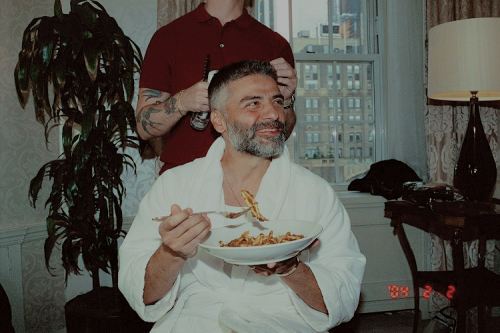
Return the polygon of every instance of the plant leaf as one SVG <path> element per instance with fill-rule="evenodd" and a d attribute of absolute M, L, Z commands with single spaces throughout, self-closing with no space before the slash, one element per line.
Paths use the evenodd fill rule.
<path fill-rule="evenodd" d="M 25 107 L 29 99 L 29 75 L 28 77 L 29 69 L 29 62 L 22 61 L 26 59 L 21 59 L 20 55 L 20 59 L 16 65 L 14 73 L 16 92 L 22 108 L 26 108 Z"/>
<path fill-rule="evenodd" d="M 54 14 L 59 20 L 63 20 L 64 15 L 62 9 L 61 1 L 59 0 L 55 0 L 54 7 Z"/>
<path fill-rule="evenodd" d="M 53 19 L 48 17 L 43 17 L 40 22 L 38 29 L 38 34 L 37 39 L 36 46 L 39 50 L 41 56 L 42 64 L 46 69 L 49 66 L 52 56 L 54 45 L 54 32 Z"/>
<path fill-rule="evenodd" d="M 96 42 L 92 39 L 88 39 L 84 41 L 83 48 L 85 63 L 87 71 L 91 81 L 95 81 L 97 76 L 98 64 L 99 57 L 101 53 Z"/>

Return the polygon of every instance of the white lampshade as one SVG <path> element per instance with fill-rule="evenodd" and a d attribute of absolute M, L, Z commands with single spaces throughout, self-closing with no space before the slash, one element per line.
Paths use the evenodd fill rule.
<path fill-rule="evenodd" d="M 477 96 L 480 101 L 500 100 L 500 18 L 476 18 L 454 21 L 438 25 L 430 29 L 429 34 L 428 75 L 428 97 L 432 99 L 454 101 L 470 101 L 471 91 L 478 91 Z"/>

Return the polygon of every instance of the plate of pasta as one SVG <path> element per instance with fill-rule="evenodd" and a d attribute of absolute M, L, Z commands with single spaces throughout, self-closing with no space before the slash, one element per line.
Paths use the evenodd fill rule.
<path fill-rule="evenodd" d="M 245 265 L 256 265 L 282 261 L 290 258 L 296 255 L 312 243 L 319 235 L 323 230 L 322 226 L 317 223 L 307 221 L 293 220 L 279 220 L 263 222 L 245 223 L 217 228 L 212 229 L 206 239 L 198 245 L 212 255 L 232 264 Z"/>

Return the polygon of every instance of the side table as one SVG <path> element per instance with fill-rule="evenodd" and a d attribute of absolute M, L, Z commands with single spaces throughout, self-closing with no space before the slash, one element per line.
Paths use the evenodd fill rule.
<path fill-rule="evenodd" d="M 388 201 L 385 205 L 385 217 L 389 218 L 408 262 L 413 280 L 415 314 L 414 313 L 413 333 L 417 332 L 419 317 L 419 289 L 430 285 L 433 290 L 445 295 L 451 285 L 455 290 L 451 303 L 457 308 L 457 333 L 465 332 L 466 326 L 466 310 L 476 306 L 478 311 L 478 332 L 484 332 L 484 324 L 485 306 L 491 306 L 500 305 L 500 275 L 494 273 L 484 267 L 484 263 L 486 248 L 486 240 L 493 239 L 500 239 L 500 214 L 495 210 L 496 206 L 488 203 L 468 202 L 437 202 L 424 206 L 405 201 Z M 451 242 L 452 249 L 453 271 L 424 271 L 418 270 L 415 257 L 405 232 L 404 224 L 412 226 Z M 470 268 L 464 268 L 463 241 L 479 240 L 478 267 Z"/>

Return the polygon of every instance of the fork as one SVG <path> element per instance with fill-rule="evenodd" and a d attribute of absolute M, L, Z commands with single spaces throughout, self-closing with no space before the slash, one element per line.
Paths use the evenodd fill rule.
<path fill-rule="evenodd" d="M 206 214 L 217 214 L 229 219 L 234 219 L 239 217 L 245 214 L 250 211 L 250 207 L 243 210 L 244 211 L 233 213 L 235 212 L 219 211 L 209 211 L 197 212 L 190 215 L 190 217 L 197 215 Z M 158 217 L 154 217 L 152 220 L 154 221 L 161 222 L 165 220 L 165 219 L 170 216 L 162 216 Z"/>

